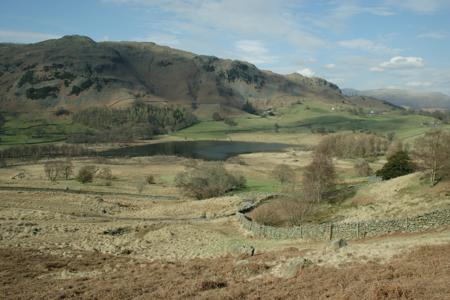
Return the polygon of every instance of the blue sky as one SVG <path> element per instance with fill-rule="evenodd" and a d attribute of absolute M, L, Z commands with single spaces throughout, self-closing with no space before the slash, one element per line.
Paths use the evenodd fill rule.
<path fill-rule="evenodd" d="M 319 76 L 336 83 L 341 87 L 366 89 L 390 87 L 439 91 L 450 94 L 450 0 L 381 0 L 377 1 L 297 0 L 140 0 L 27 0 L 1 0 L 0 5 L 0 42 L 35 42 L 70 34 L 88 35 L 96 41 L 113 40 L 127 40 L 150 41 L 201 54 L 249 61 L 261 68 L 284 74 L 298 72 L 308 76 Z"/>

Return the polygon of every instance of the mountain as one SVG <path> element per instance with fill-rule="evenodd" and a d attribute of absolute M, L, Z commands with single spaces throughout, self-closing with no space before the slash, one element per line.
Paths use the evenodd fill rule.
<path fill-rule="evenodd" d="M 450 109 L 450 96 L 442 93 L 411 90 L 393 89 L 380 89 L 359 91 L 354 89 L 343 89 L 342 93 L 348 96 L 367 96 L 376 98 L 387 101 L 395 105 L 417 109 Z"/>
<path fill-rule="evenodd" d="M 212 105 L 242 109 L 248 100 L 257 107 L 270 107 L 300 101 L 305 98 L 324 102 L 366 107 L 379 110 L 387 110 L 393 108 L 385 103 L 366 97 L 345 97 L 338 86 L 323 79 L 305 77 L 298 74 L 282 75 L 260 70 L 250 63 L 195 54 L 150 43 L 134 42 L 96 42 L 85 36 L 66 36 L 59 39 L 49 40 L 33 44 L 0 44 L 0 104 L 4 110 L 13 110 L 51 109 L 62 106 L 75 110 L 86 106 L 127 106 L 137 98 L 147 102 L 180 104 L 198 109 Z"/>

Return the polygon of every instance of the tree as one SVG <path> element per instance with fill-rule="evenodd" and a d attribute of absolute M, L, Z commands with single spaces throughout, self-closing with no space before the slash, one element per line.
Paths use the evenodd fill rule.
<path fill-rule="evenodd" d="M 285 164 L 281 164 L 276 166 L 272 172 L 273 177 L 281 183 L 283 184 L 286 183 L 293 182 L 295 178 L 295 173 L 293 169 L 289 166 Z"/>
<path fill-rule="evenodd" d="M 450 170 L 450 133 L 439 130 L 428 131 L 423 137 L 416 139 L 414 146 L 414 157 L 418 160 L 421 167 L 430 170 L 430 184 L 433 186 Z"/>
<path fill-rule="evenodd" d="M 44 170 L 45 174 L 50 181 L 56 181 L 60 174 L 62 169 L 61 168 L 61 162 L 59 161 L 47 161 L 44 165 Z"/>
<path fill-rule="evenodd" d="M 387 162 L 381 169 L 376 172 L 376 175 L 380 177 L 384 180 L 387 180 L 401 176 L 409 174 L 415 171 L 415 165 L 411 160 L 407 152 L 403 151 L 399 151 L 388 158 Z"/>
<path fill-rule="evenodd" d="M 0 113 L 0 134 L 2 131 L 2 129 L 4 125 L 6 122 L 6 120 L 4 116 Z M 1 140 L 1 135 L 0 137 L 0 142 Z"/>
<path fill-rule="evenodd" d="M 373 171 L 368 162 L 364 159 L 359 159 L 355 162 L 354 167 L 355 171 L 357 172 L 358 176 L 369 176 L 371 175 Z"/>
<path fill-rule="evenodd" d="M 388 148 L 386 152 L 386 158 L 388 158 L 400 151 L 404 151 L 405 149 L 403 144 L 402 141 L 398 140 L 393 140 L 395 141 L 392 141 Z"/>
<path fill-rule="evenodd" d="M 302 183 L 305 196 L 305 199 L 312 202 L 321 202 L 326 193 L 327 193 L 334 189 L 335 185 L 336 175 L 334 165 L 330 156 L 326 153 L 316 151 L 314 155 L 313 161 L 305 168 Z"/>
<path fill-rule="evenodd" d="M 67 181 L 72 174 L 73 174 L 73 170 L 74 168 L 73 164 L 71 160 L 67 159 L 66 161 L 62 162 L 61 163 L 61 170 L 62 174 Z"/>

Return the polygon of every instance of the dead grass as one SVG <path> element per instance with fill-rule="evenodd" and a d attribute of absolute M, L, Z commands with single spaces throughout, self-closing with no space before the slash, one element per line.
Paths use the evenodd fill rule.
<path fill-rule="evenodd" d="M 68 299 L 132 299 L 315 299 L 449 299 L 450 292 L 450 244 L 439 246 L 427 246 L 418 248 L 407 255 L 397 256 L 386 264 L 380 264 L 374 261 L 343 266 L 337 268 L 313 266 L 300 269 L 295 277 L 290 279 L 278 279 L 268 276 L 262 276 L 249 281 L 249 273 L 240 271 L 244 268 L 236 263 L 233 257 L 226 257 L 211 259 L 197 259 L 186 262 L 151 262 L 84 252 L 72 257 L 65 257 L 42 254 L 35 250 L 5 249 L 0 250 L 0 298 L 5 299 Z M 281 256 L 301 255 L 286 249 L 282 252 L 258 255 L 248 259 L 250 267 L 261 274 L 269 268 L 267 263 Z"/>

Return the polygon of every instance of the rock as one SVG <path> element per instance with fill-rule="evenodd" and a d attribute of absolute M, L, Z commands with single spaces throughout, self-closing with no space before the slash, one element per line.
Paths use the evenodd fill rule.
<path fill-rule="evenodd" d="M 253 256 L 255 253 L 255 249 L 253 246 L 247 245 L 235 245 L 230 248 L 230 253 L 234 256 Z"/>
<path fill-rule="evenodd" d="M 327 247 L 326 245 L 326 250 L 332 250 L 336 251 L 348 245 L 347 241 L 343 239 L 336 239 L 338 240 L 334 240 L 328 243 Z"/>
<path fill-rule="evenodd" d="M 27 175 L 23 172 L 21 172 L 17 174 L 10 179 L 14 179 L 12 180 L 20 179 L 24 179 L 26 176 Z"/>
<path fill-rule="evenodd" d="M 301 257 L 295 257 L 297 258 L 292 258 L 288 260 L 285 262 L 279 264 L 272 268 L 271 273 L 274 277 L 287 279 L 288 278 L 292 278 L 296 276 L 299 269 L 301 269 L 308 266 L 312 264 L 312 262 L 308 259 Z"/>
<path fill-rule="evenodd" d="M 115 236 L 119 236 L 124 234 L 128 232 L 129 230 L 126 228 L 120 227 L 118 228 L 110 229 L 103 231 L 103 234 L 108 235 Z"/>

